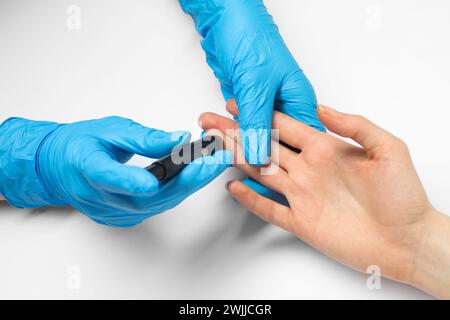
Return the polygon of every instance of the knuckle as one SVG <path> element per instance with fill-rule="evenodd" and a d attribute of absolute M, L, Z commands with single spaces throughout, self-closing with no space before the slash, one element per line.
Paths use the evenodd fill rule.
<path fill-rule="evenodd" d="M 409 153 L 409 148 L 407 144 L 401 139 L 397 137 L 392 135 L 388 135 L 388 136 L 385 140 L 383 147 L 386 151 L 396 152 Z"/>
<path fill-rule="evenodd" d="M 357 114 L 356 114 L 352 116 L 353 123 L 356 125 L 361 125 L 367 122 L 368 121 L 367 118 L 361 115 Z"/>
<path fill-rule="evenodd" d="M 403 140 L 397 137 L 394 137 L 393 139 L 397 148 L 402 151 L 407 152 L 409 152 L 409 148 L 406 142 Z"/>

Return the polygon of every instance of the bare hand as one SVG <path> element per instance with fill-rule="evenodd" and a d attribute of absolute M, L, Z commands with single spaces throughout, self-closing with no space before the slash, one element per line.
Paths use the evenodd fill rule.
<path fill-rule="evenodd" d="M 280 140 L 303 151 L 298 154 L 280 145 L 277 165 L 279 170 L 273 175 L 261 175 L 261 169 L 244 164 L 236 164 L 236 166 L 264 185 L 286 196 L 290 207 L 286 207 L 259 195 L 239 181 L 233 181 L 228 186 L 228 190 L 237 201 L 263 219 L 287 230 L 329 256 L 355 269 L 365 272 L 367 267 L 375 265 L 381 269 L 383 275 L 395 280 L 419 285 L 439 296 L 449 296 L 449 289 L 428 288 L 419 283 L 418 258 L 424 251 L 423 244 L 427 242 L 429 230 L 445 218 L 434 210 L 429 201 L 411 160 L 407 145 L 399 139 L 361 116 L 344 114 L 325 107 L 319 107 L 318 112 L 320 119 L 330 131 L 357 142 L 361 147 L 353 145 L 333 136 L 315 130 L 279 112 L 274 113 L 273 128 L 279 130 Z M 238 128 L 232 120 L 210 113 L 202 115 L 201 122 L 204 129 L 216 128 L 223 132 L 229 128 Z M 238 111 L 234 101 L 230 101 L 226 108 L 236 116 Z M 227 143 L 231 145 L 233 141 L 228 132 Z"/>

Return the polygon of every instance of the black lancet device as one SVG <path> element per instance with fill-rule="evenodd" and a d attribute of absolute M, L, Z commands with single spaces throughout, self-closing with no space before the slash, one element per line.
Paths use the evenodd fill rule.
<path fill-rule="evenodd" d="M 212 155 L 216 152 L 223 149 L 223 140 L 217 136 L 209 135 L 211 136 L 205 136 L 201 139 L 175 147 L 171 153 L 156 161 L 144 169 L 153 174 L 160 182 L 166 181 L 172 178 L 178 174 L 191 162 L 198 158 Z"/>

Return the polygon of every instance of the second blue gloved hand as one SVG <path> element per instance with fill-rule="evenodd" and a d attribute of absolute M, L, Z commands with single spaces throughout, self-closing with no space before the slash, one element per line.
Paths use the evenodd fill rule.
<path fill-rule="evenodd" d="M 190 140 L 190 134 L 186 132 L 169 133 L 145 127 L 128 119 L 117 117 L 109 117 L 104 119 L 85 121 L 60 126 L 45 139 L 37 154 L 37 171 L 53 203 L 62 205 L 69 204 L 99 223 L 117 227 L 127 227 L 135 225 L 147 218 L 175 207 L 187 197 L 207 184 L 225 170 L 231 162 L 231 154 L 224 151 L 216 152 L 213 156 L 196 159 L 185 168 L 179 175 L 161 185 L 154 176 L 142 168 L 124 164 L 135 154 L 157 159 L 168 153 L 177 145 Z"/>
<path fill-rule="evenodd" d="M 275 23 L 265 7 L 262 0 L 179 0 L 184 10 L 193 17 L 198 31 L 203 36 L 202 45 L 206 53 L 207 60 L 221 84 L 222 91 L 226 101 L 235 98 L 239 107 L 238 123 L 241 129 L 247 130 L 246 140 L 242 142 L 246 159 L 250 164 L 259 165 L 266 163 L 270 153 L 269 135 L 272 122 L 272 113 L 274 109 L 278 110 L 321 131 L 326 130 L 317 117 L 316 108 L 317 103 L 314 89 L 297 63 L 284 42 Z M 284 204 L 288 204 L 284 197 L 250 179 L 243 182 L 260 194 Z"/>
<path fill-rule="evenodd" d="M 316 113 L 316 98 L 313 88 L 285 44 L 273 20 L 261 0 L 179 0 L 183 9 L 194 18 L 197 30 L 203 38 L 202 45 L 206 53 L 208 62 L 220 82 L 226 100 L 235 98 L 239 107 L 238 124 L 245 133 L 242 143 L 246 159 L 250 164 L 259 165 L 267 163 L 270 155 L 270 130 L 272 126 L 272 115 L 274 108 L 319 130 L 325 130 Z"/>

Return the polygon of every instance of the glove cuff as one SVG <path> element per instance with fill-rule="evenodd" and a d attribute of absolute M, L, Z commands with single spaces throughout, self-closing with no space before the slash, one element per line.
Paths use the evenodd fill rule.
<path fill-rule="evenodd" d="M 30 208 L 48 205 L 62 205 L 59 201 L 53 200 L 40 179 L 36 162 L 37 155 L 40 147 L 46 137 L 59 127 L 59 123 L 49 122 L 33 121 L 21 118 L 9 118 L 0 125 L 0 194 L 12 205 L 19 208 Z"/>

